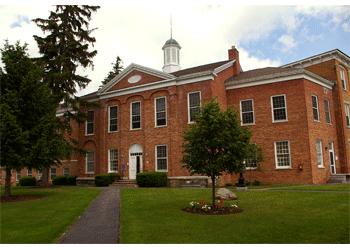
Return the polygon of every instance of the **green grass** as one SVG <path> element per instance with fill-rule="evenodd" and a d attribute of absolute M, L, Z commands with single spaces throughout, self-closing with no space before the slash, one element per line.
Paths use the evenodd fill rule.
<path fill-rule="evenodd" d="M 1 217 L 0 240 L 1 243 L 51 243 L 56 242 L 69 225 L 73 223 L 89 204 L 99 193 L 101 189 L 95 188 L 67 187 L 41 188 L 23 188 L 17 187 L 13 189 L 13 195 L 20 194 L 40 195 L 44 197 L 39 200 L 1 203 L 1 209 L 0 213 Z"/>
<path fill-rule="evenodd" d="M 301 190 L 309 190 L 318 191 L 316 190 L 323 191 L 346 191 L 350 192 L 350 184 L 327 184 L 323 185 L 312 185 L 294 186 L 282 187 L 274 188 L 271 189 L 284 189 Z"/>
<path fill-rule="evenodd" d="M 215 216 L 209 216 L 192 214 L 181 211 L 190 201 L 203 199 L 210 200 L 210 189 L 170 189 L 166 188 L 150 189 L 123 189 L 121 207 L 121 243 L 128 243 L 350 243 L 349 235 L 350 213 L 350 200 L 349 193 L 323 192 L 287 192 L 283 191 L 237 192 L 239 199 L 237 203 L 244 211 L 238 214 Z"/>

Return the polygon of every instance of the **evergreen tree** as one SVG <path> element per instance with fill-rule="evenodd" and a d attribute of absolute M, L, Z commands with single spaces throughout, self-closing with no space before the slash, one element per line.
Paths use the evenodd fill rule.
<path fill-rule="evenodd" d="M 215 206 L 215 192 L 216 178 L 224 173 L 240 173 L 244 171 L 247 158 L 251 157 L 252 152 L 258 152 L 254 149 L 258 146 L 250 143 L 251 133 L 246 129 L 240 126 L 239 120 L 235 111 L 230 108 L 224 112 L 220 111 L 219 104 L 213 100 L 203 106 L 200 113 L 197 115 L 195 123 L 189 126 L 184 135 L 184 149 L 183 162 L 191 174 L 203 174 L 211 178 L 212 182 L 212 205 Z"/>
<path fill-rule="evenodd" d="M 81 6 L 73 5 L 57 5 L 55 11 L 51 11 L 48 19 L 44 19 L 38 18 L 33 20 L 43 31 L 44 33 L 48 33 L 46 37 L 33 36 L 38 43 L 39 51 L 42 55 L 40 59 L 44 66 L 45 73 L 44 76 L 44 82 L 48 84 L 55 97 L 57 104 L 63 101 L 66 105 L 76 111 L 79 109 L 79 101 L 75 95 L 77 92 L 77 87 L 84 89 L 91 80 L 85 76 L 79 75 L 77 71 L 79 67 L 85 68 L 89 67 L 93 67 L 93 57 L 97 54 L 97 50 L 90 50 L 90 46 L 97 40 L 90 35 L 94 29 L 89 29 L 89 22 L 91 19 L 91 14 L 99 8 L 98 6 L 89 6 L 85 5 Z M 72 116 L 72 112 L 67 111 Z"/>
<path fill-rule="evenodd" d="M 116 63 L 112 63 L 113 68 L 112 69 L 108 74 L 106 78 L 102 81 L 103 86 L 104 85 L 106 84 L 120 73 L 123 69 L 122 61 L 120 57 L 118 55 L 115 62 Z"/>

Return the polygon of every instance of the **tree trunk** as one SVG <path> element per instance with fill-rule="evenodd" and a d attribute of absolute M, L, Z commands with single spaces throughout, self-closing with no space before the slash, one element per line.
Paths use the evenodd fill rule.
<path fill-rule="evenodd" d="M 6 168 L 5 186 L 5 190 L 4 195 L 6 197 L 11 196 L 11 169 Z"/>
<path fill-rule="evenodd" d="M 50 186 L 49 185 L 49 168 L 43 168 L 42 171 L 41 186 L 46 187 Z"/>
<path fill-rule="evenodd" d="M 215 203 L 215 176 L 211 176 L 212 184 L 212 206 L 214 209 Z"/>

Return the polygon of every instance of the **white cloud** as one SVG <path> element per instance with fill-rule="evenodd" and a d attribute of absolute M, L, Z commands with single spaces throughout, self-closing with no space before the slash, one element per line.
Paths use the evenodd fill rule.
<path fill-rule="evenodd" d="M 276 67 L 282 64 L 283 63 L 279 60 L 264 59 L 255 57 L 249 54 L 249 52 L 241 48 L 238 48 L 239 52 L 240 61 L 242 69 L 245 71 L 258 68 L 269 67 Z"/>
<path fill-rule="evenodd" d="M 281 50 L 284 52 L 290 52 L 291 50 L 292 49 L 296 47 L 297 43 L 293 37 L 293 36 L 284 34 L 286 35 L 279 36 L 278 42 L 282 45 Z"/>

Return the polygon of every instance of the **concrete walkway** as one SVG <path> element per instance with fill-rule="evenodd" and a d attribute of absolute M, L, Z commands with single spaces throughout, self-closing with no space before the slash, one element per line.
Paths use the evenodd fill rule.
<path fill-rule="evenodd" d="M 61 236 L 59 242 L 67 244 L 107 244 L 118 243 L 119 239 L 119 231 L 120 191 L 117 187 L 111 186 L 104 189 L 100 195 L 96 198 L 79 219 L 65 234 Z"/>

